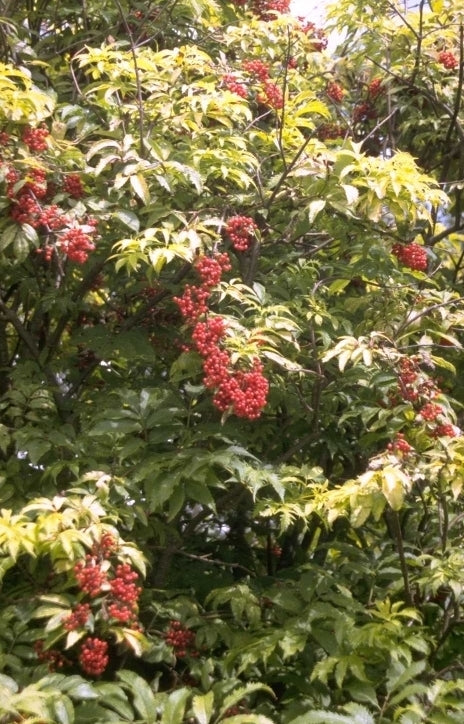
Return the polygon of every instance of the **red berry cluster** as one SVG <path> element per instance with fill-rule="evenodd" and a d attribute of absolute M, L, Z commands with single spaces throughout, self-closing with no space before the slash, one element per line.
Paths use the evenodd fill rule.
<path fill-rule="evenodd" d="M 209 389 L 215 390 L 212 403 L 222 412 L 230 411 L 239 417 L 253 420 L 259 417 L 266 403 L 269 385 L 260 362 L 255 360 L 251 371 L 233 370 L 230 353 L 222 348 L 221 344 L 226 335 L 226 325 L 221 317 L 207 317 L 209 300 L 213 287 L 219 283 L 222 273 L 230 269 L 230 262 L 227 254 L 216 254 L 212 257 L 199 256 L 195 264 L 195 269 L 201 280 L 201 286 L 186 285 L 182 297 L 174 298 L 185 321 L 192 326 L 192 341 L 195 349 L 202 359 L 204 376 L 203 383 Z M 255 226 L 253 220 L 246 217 L 232 217 L 246 220 L 245 226 L 232 224 L 232 228 L 246 229 L 250 230 L 250 222 Z M 243 235 L 239 237 L 243 245 Z M 248 245 L 248 231 L 246 239 Z"/>
<path fill-rule="evenodd" d="M 195 657 L 199 654 L 193 647 L 195 639 L 195 635 L 193 631 L 187 628 L 178 620 L 174 620 L 170 622 L 170 627 L 165 635 L 165 641 L 174 648 L 175 655 L 179 658 L 183 658 L 188 655 Z"/>
<path fill-rule="evenodd" d="M 281 89 L 272 81 L 268 80 L 263 83 L 263 88 L 257 95 L 257 102 L 274 110 L 282 109 L 284 104 L 284 98 Z"/>
<path fill-rule="evenodd" d="M 455 55 L 450 51 L 441 51 L 438 55 L 438 62 L 443 65 L 445 69 L 450 70 L 454 70 L 459 64 L 459 62 Z"/>
<path fill-rule="evenodd" d="M 371 100 L 375 100 L 378 97 L 384 93 L 384 89 L 382 85 L 382 78 L 376 77 L 369 83 L 367 91 L 368 92 L 368 96 Z"/>
<path fill-rule="evenodd" d="M 95 245 L 92 240 L 90 235 L 84 231 L 82 226 L 76 226 L 67 230 L 59 236 L 58 245 L 60 249 L 70 260 L 83 265 L 88 259 L 88 254 L 95 249 Z M 91 232 L 95 234 L 95 229 Z"/>
<path fill-rule="evenodd" d="M 263 374 L 263 368 L 259 360 L 255 360 L 251 372 L 238 371 L 224 379 L 220 384 L 213 398 L 213 402 L 218 409 L 225 412 L 230 409 L 237 417 L 254 420 L 259 418 L 266 404 L 269 387 L 268 381 Z"/>
<path fill-rule="evenodd" d="M 325 32 L 321 29 L 316 27 L 313 22 L 307 22 L 304 18 L 300 17 L 299 19 L 301 26 L 301 31 L 307 35 L 312 37 L 312 41 L 313 51 L 320 52 L 326 48 L 328 41 Z"/>
<path fill-rule="evenodd" d="M 194 267 L 202 282 L 203 287 L 207 289 L 211 288 L 219 284 L 223 271 L 230 271 L 231 267 L 230 261 L 228 255 L 225 253 L 217 253 L 212 257 L 202 256 L 198 257 Z"/>
<path fill-rule="evenodd" d="M 398 383 L 398 392 L 401 399 L 412 404 L 416 413 L 416 421 L 424 423 L 435 423 L 435 427 L 426 426 L 428 434 L 433 437 L 445 436 L 454 437 L 459 434 L 459 430 L 445 419 L 445 411 L 443 407 L 432 401 L 442 392 L 435 381 L 423 373 L 419 365 L 419 358 L 414 357 L 402 357 L 399 364 Z M 388 449 L 395 451 L 409 452 L 408 444 L 399 433 L 396 439 Z M 394 394 L 392 402 L 397 402 Z"/>
<path fill-rule="evenodd" d="M 4 146 L 8 144 L 9 143 L 11 139 L 10 134 L 5 131 L 0 131 L 0 146 Z"/>
<path fill-rule="evenodd" d="M 44 649 L 44 640 L 37 640 L 34 644 L 34 650 L 39 662 L 48 664 L 48 668 L 51 673 L 62 667 L 67 663 L 67 661 L 61 652 L 56 649 Z"/>
<path fill-rule="evenodd" d="M 245 60 L 242 64 L 243 69 L 254 77 L 258 80 L 263 83 L 269 79 L 269 66 L 261 60 L 258 59 L 254 60 Z"/>
<path fill-rule="evenodd" d="M 406 441 L 403 433 L 397 433 L 394 441 L 388 444 L 387 449 L 391 452 L 395 453 L 399 453 L 402 455 L 407 455 L 415 449 Z"/>
<path fill-rule="evenodd" d="M 94 637 L 88 637 L 84 642 L 81 647 L 78 659 L 81 667 L 84 672 L 92 676 L 99 676 L 104 672 L 109 662 L 108 649 L 108 643 L 100 638 Z"/>
<path fill-rule="evenodd" d="M 436 426 L 432 433 L 433 437 L 455 437 L 459 434 L 459 430 L 453 424 L 448 423 L 446 424 L 442 424 Z"/>
<path fill-rule="evenodd" d="M 413 242 L 405 245 L 400 243 L 393 244 L 392 252 L 401 264 L 413 270 L 422 271 L 426 271 L 428 262 L 427 253 L 424 247 Z"/>
<path fill-rule="evenodd" d="M 341 124 L 333 123 L 324 123 L 319 126 L 317 130 L 317 136 L 321 141 L 339 139 L 345 135 L 345 132 Z"/>
<path fill-rule="evenodd" d="M 82 198 L 84 195 L 84 189 L 80 175 L 76 173 L 72 173 L 64 177 L 63 186 L 63 190 L 71 196 L 76 199 Z"/>
<path fill-rule="evenodd" d="M 22 140 L 28 147 L 30 151 L 40 152 L 46 150 L 48 146 L 47 139 L 50 135 L 48 130 L 46 127 L 32 128 L 27 125 L 22 134 Z"/>
<path fill-rule="evenodd" d="M 130 620 L 126 617 L 127 609 L 132 613 L 128 618 L 133 618 L 137 610 L 138 600 L 142 589 L 136 585 L 138 578 L 138 574 L 127 564 L 119 564 L 116 569 L 115 576 L 110 582 L 111 597 L 115 600 L 112 602 L 113 610 L 117 610 L 118 606 L 122 613 L 114 618 L 121 620 Z"/>
<path fill-rule="evenodd" d="M 444 411 L 442 406 L 431 402 L 427 402 L 419 411 L 421 418 L 426 421 L 431 422 L 435 421 Z"/>
<path fill-rule="evenodd" d="M 271 548 L 270 551 L 271 555 L 276 558 L 280 558 L 282 555 L 282 548 L 278 544 L 274 544 Z"/>
<path fill-rule="evenodd" d="M 102 591 L 103 586 L 107 583 L 107 573 L 103 570 L 101 565 L 96 556 L 87 554 L 84 562 L 80 561 L 74 566 L 74 573 L 78 584 L 81 590 L 93 598 L 99 595 Z"/>
<path fill-rule="evenodd" d="M 249 248 L 251 240 L 255 233 L 258 227 L 251 217 L 236 215 L 229 219 L 225 228 L 225 232 L 230 239 L 235 250 L 238 251 L 245 251 Z"/>
<path fill-rule="evenodd" d="M 87 218 L 85 226 L 75 222 L 71 226 L 71 220 L 63 210 L 55 204 L 42 204 L 49 196 L 54 184 L 48 182 L 46 171 L 37 167 L 29 168 L 23 178 L 14 167 L 8 166 L 5 174 L 6 194 L 11 201 L 9 215 L 15 222 L 22 225 L 27 224 L 45 235 L 45 243 L 36 250 L 45 261 L 50 261 L 58 249 L 70 260 L 80 264 L 86 263 L 89 253 L 96 248 L 92 238 L 96 235 L 95 221 Z M 64 178 L 63 188 L 71 197 L 80 198 L 83 193 L 82 183 L 78 174 L 71 174 Z M 25 138 L 29 138 L 32 131 L 43 131 L 47 129 L 28 129 Z M 61 232 L 52 244 L 49 237 L 55 232 Z M 43 150 L 36 139 L 36 150 Z M 32 138 L 36 138 L 33 133 Z"/>
<path fill-rule="evenodd" d="M 329 82 L 326 89 L 326 93 L 329 98 L 335 103 L 341 103 L 345 94 L 344 90 L 338 83 L 334 82 Z"/>
<path fill-rule="evenodd" d="M 290 8 L 290 0 L 253 0 L 251 10 L 262 20 L 269 21 L 275 19 L 277 13 L 285 14 L 289 12 Z"/>
<path fill-rule="evenodd" d="M 375 108 L 368 101 L 364 101 L 366 102 L 359 103 L 354 107 L 352 117 L 354 123 L 363 123 L 376 118 L 378 114 Z"/>
<path fill-rule="evenodd" d="M 66 618 L 63 623 L 65 630 L 70 631 L 83 627 L 86 625 L 91 613 L 90 606 L 87 602 L 82 604 L 78 604 Z"/>
<path fill-rule="evenodd" d="M 238 95 L 243 98 L 247 98 L 248 94 L 248 88 L 244 84 L 239 81 L 235 75 L 231 74 L 227 74 L 222 77 L 222 82 L 227 90 Z"/>

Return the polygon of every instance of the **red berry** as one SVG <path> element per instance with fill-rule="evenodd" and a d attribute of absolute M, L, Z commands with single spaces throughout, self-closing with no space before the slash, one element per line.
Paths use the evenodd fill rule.
<path fill-rule="evenodd" d="M 394 244 L 392 248 L 392 252 L 401 264 L 413 270 L 420 271 L 426 271 L 428 262 L 427 253 L 424 247 L 413 242 L 405 245 L 398 243 Z"/>
<path fill-rule="evenodd" d="M 44 127 L 36 128 L 35 129 L 28 126 L 24 130 L 22 136 L 23 142 L 28 146 L 29 150 L 38 152 L 46 150 L 48 146 L 47 141 L 48 136 L 50 135 L 48 129 Z"/>
<path fill-rule="evenodd" d="M 83 642 L 79 655 L 79 663 L 84 672 L 92 676 L 97 676 L 101 675 L 108 665 L 109 659 L 107 652 L 108 650 L 108 643 L 96 637 L 94 638 L 89 637 Z"/>
<path fill-rule="evenodd" d="M 222 82 L 227 90 L 238 95 L 243 98 L 247 98 L 248 94 L 248 90 L 246 86 L 242 83 L 232 74 L 227 74 L 222 77 Z"/>
<path fill-rule="evenodd" d="M 453 53 L 449 51 L 441 51 L 438 56 L 438 62 L 444 66 L 448 70 L 453 70 L 459 65 L 459 61 Z"/>
<path fill-rule="evenodd" d="M 257 226 L 251 217 L 236 215 L 229 219 L 225 229 L 226 233 L 229 237 L 235 250 L 238 251 L 246 251 L 249 247 L 252 237 L 257 229 Z"/>
<path fill-rule="evenodd" d="M 262 61 L 257 59 L 255 60 L 247 60 L 242 63 L 243 69 L 250 74 L 258 79 L 259 81 L 264 82 L 269 79 L 269 66 Z"/>
<path fill-rule="evenodd" d="M 68 175 L 64 177 L 63 187 L 64 191 L 74 198 L 79 199 L 84 195 L 84 188 L 80 177 L 78 173 L 73 173 Z"/>
<path fill-rule="evenodd" d="M 330 82 L 327 86 L 326 91 L 327 95 L 332 101 L 336 103 L 340 103 L 343 99 L 345 92 L 343 88 L 339 84 L 335 82 Z"/>
<path fill-rule="evenodd" d="M 88 594 L 92 597 L 96 597 L 101 593 L 103 585 L 107 582 L 107 575 L 102 569 L 95 556 L 87 555 L 84 563 L 81 561 L 74 566 L 74 571 L 77 582 L 82 591 Z"/>

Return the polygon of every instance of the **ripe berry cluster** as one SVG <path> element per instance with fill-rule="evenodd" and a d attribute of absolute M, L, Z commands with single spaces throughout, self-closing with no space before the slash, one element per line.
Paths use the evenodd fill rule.
<path fill-rule="evenodd" d="M 94 250 L 95 246 L 89 234 L 84 232 L 82 226 L 78 226 L 70 228 L 59 236 L 58 243 L 59 247 L 71 261 L 81 264 L 86 263 L 89 252 Z"/>
<path fill-rule="evenodd" d="M 81 199 L 84 195 L 84 189 L 81 177 L 76 173 L 72 173 L 64 177 L 63 186 L 63 190 L 67 193 L 72 197 L 76 199 Z"/>
<path fill-rule="evenodd" d="M 368 97 L 372 100 L 374 100 L 384 93 L 384 89 L 382 85 L 382 78 L 376 77 L 369 83 L 367 91 L 368 93 Z"/>
<path fill-rule="evenodd" d="M 63 625 L 66 631 L 71 631 L 80 628 L 84 627 L 87 623 L 89 619 L 91 613 L 90 606 L 87 602 L 82 604 L 77 604 L 73 610 L 64 621 Z"/>
<path fill-rule="evenodd" d="M 174 648 L 175 655 L 179 658 L 183 658 L 188 655 L 195 657 L 199 654 L 193 647 L 195 639 L 195 635 L 193 631 L 187 628 L 178 620 L 174 620 L 170 622 L 170 626 L 165 635 L 165 641 Z"/>
<path fill-rule="evenodd" d="M 88 637 L 83 643 L 81 647 L 78 659 L 81 667 L 83 671 L 91 676 L 99 676 L 104 672 L 109 662 L 108 649 L 108 643 L 97 637 Z"/>
<path fill-rule="evenodd" d="M 56 169 L 55 177 L 60 175 L 61 185 L 47 176 L 47 171 L 34 160 L 33 165 L 24 172 L 19 172 L 10 162 L 5 162 L 2 167 L 6 186 L 6 195 L 10 200 L 9 217 L 18 224 L 31 226 L 39 232 L 40 246 L 36 251 L 45 261 L 49 261 L 57 254 L 79 264 L 86 263 L 89 253 L 95 249 L 94 239 L 96 235 L 95 222 L 90 218 L 77 218 L 77 213 L 72 211 L 68 213 L 61 207 L 50 202 L 58 191 L 63 190 L 70 198 L 79 199 L 85 194 L 81 177 L 76 173 L 62 174 Z M 22 132 L 22 140 L 28 147 L 30 151 L 40 153 L 48 149 L 49 130 L 45 127 L 33 128 L 27 125 Z"/>
<path fill-rule="evenodd" d="M 244 84 L 239 81 L 235 75 L 230 73 L 223 76 L 222 82 L 227 90 L 238 95 L 243 98 L 248 98 L 248 88 Z"/>
<path fill-rule="evenodd" d="M 74 567 L 74 573 L 78 584 L 81 590 L 92 598 L 97 597 L 102 591 L 103 586 L 107 583 L 107 573 L 102 569 L 101 565 L 96 556 L 87 554 L 84 562 L 80 560 Z"/>
<path fill-rule="evenodd" d="M 269 66 L 261 60 L 258 59 L 254 60 L 249 60 L 243 61 L 242 65 L 243 69 L 262 83 L 266 82 L 269 78 Z"/>
<path fill-rule="evenodd" d="M 226 226 L 225 231 L 236 251 L 246 251 L 249 247 L 253 236 L 258 227 L 251 217 L 236 215 L 229 219 Z"/>
<path fill-rule="evenodd" d="M 213 257 L 200 256 L 195 263 L 195 269 L 201 281 L 201 286 L 186 285 L 182 297 L 174 298 L 184 319 L 192 328 L 191 336 L 194 348 L 202 358 L 204 387 L 214 390 L 213 403 L 221 412 L 231 411 L 238 417 L 254 420 L 259 417 L 266 403 L 269 385 L 260 362 L 255 360 L 251 371 L 233 370 L 230 353 L 221 346 L 226 335 L 226 326 L 222 317 L 208 316 L 208 303 L 214 286 L 219 283 L 223 272 L 231 269 L 228 255 L 216 253 Z M 240 223 L 232 223 L 232 228 L 240 247 L 248 246 L 249 233 L 257 227 L 249 217 L 232 217 Z"/>
<path fill-rule="evenodd" d="M 403 455 L 407 455 L 413 451 L 413 447 L 406 441 L 403 433 L 397 433 L 394 441 L 388 444 L 387 449 L 391 452 L 396 453 L 400 453 Z"/>
<path fill-rule="evenodd" d="M 290 0 L 252 0 L 251 7 L 252 11 L 262 20 L 267 21 L 275 19 L 277 13 L 285 14 L 289 12 L 290 8 Z"/>
<path fill-rule="evenodd" d="M 405 356 L 401 358 L 399 365 L 397 394 L 393 396 L 392 402 L 396 404 L 398 400 L 397 395 L 404 401 L 412 404 L 415 411 L 415 421 L 427 424 L 427 434 L 433 437 L 445 436 L 454 437 L 459 433 L 458 429 L 446 420 L 444 407 L 434 401 L 441 392 L 434 379 L 427 376 L 421 369 L 419 365 L 420 359 L 415 356 L 409 357 Z M 396 439 L 389 449 L 394 451 L 409 452 L 408 444 L 399 433 Z M 434 423 L 434 427 L 430 427 L 429 423 Z"/>
<path fill-rule="evenodd" d="M 275 110 L 283 109 L 284 99 L 281 89 L 272 81 L 266 80 L 261 91 L 257 95 L 257 102 L 262 105 Z"/>
<path fill-rule="evenodd" d="M 454 70 L 459 64 L 459 62 L 455 55 L 450 51 L 441 51 L 438 56 L 438 62 L 443 65 L 445 69 L 450 70 Z"/>
<path fill-rule="evenodd" d="M 424 247 L 413 242 L 405 245 L 400 243 L 393 244 L 392 252 L 401 264 L 413 270 L 420 271 L 426 271 L 428 262 L 427 253 Z"/>
<path fill-rule="evenodd" d="M 329 98 L 335 103 L 341 103 L 345 94 L 344 90 L 338 83 L 334 82 L 329 82 L 326 89 L 326 93 Z"/>
<path fill-rule="evenodd" d="M 449 423 L 445 424 L 441 424 L 436 426 L 432 433 L 433 437 L 455 437 L 460 433 L 457 427 Z"/>
<path fill-rule="evenodd" d="M 46 127 L 32 128 L 30 126 L 26 126 L 22 134 L 22 140 L 28 147 L 30 151 L 40 152 L 46 150 L 48 146 L 47 140 L 50 134 Z"/>

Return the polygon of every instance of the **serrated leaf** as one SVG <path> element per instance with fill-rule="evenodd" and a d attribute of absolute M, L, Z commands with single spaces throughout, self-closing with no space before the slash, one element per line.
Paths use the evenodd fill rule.
<path fill-rule="evenodd" d="M 171 693 L 165 705 L 161 720 L 161 724 L 182 724 L 183 721 L 188 700 L 192 691 L 186 688 L 181 688 Z"/>
<path fill-rule="evenodd" d="M 210 691 L 204 695 L 197 695 L 193 697 L 192 706 L 192 710 L 194 715 L 200 724 L 209 724 L 213 712 L 214 704 L 214 695 L 212 691 Z"/>

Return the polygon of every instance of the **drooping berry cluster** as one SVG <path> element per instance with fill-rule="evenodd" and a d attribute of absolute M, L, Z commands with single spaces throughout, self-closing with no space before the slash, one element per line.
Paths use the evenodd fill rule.
<path fill-rule="evenodd" d="M 460 431 L 446 419 L 446 412 L 443 406 L 434 401 L 442 393 L 434 379 L 425 374 L 420 367 L 420 358 L 415 356 L 404 356 L 399 360 L 398 383 L 397 391 L 392 394 L 392 403 L 396 404 L 401 400 L 410 403 L 414 408 L 416 422 L 425 424 L 427 434 L 432 437 L 445 436 L 455 437 Z M 395 451 L 409 452 L 406 442 L 399 433 L 391 449 Z"/>
<path fill-rule="evenodd" d="M 424 247 L 413 242 L 412 243 L 406 244 L 397 243 L 393 245 L 392 252 L 401 264 L 413 270 L 420 271 L 426 271 L 428 262 L 427 252 Z"/>
<path fill-rule="evenodd" d="M 78 659 L 81 667 L 83 671 L 91 676 L 100 676 L 105 670 L 109 662 L 108 649 L 108 643 L 97 637 L 88 637 L 83 643 L 81 647 Z"/>
<path fill-rule="evenodd" d="M 269 385 L 263 374 L 263 368 L 259 360 L 254 360 L 251 371 L 234 370 L 230 353 L 224 347 L 224 341 L 227 333 L 225 321 L 222 317 L 209 315 L 208 302 L 211 296 L 213 287 L 219 283 L 223 272 L 231 269 L 228 254 L 216 254 L 212 257 L 200 256 L 195 263 L 195 269 L 201 281 L 201 286 L 187 285 L 181 297 L 174 298 L 186 323 L 192 327 L 191 337 L 194 349 L 202 357 L 203 374 L 203 383 L 205 387 L 214 391 L 213 404 L 222 412 L 231 412 L 239 417 L 254 420 L 258 418 L 266 404 Z M 249 217 L 233 217 L 247 220 L 244 229 L 250 229 Z M 243 235 L 239 239 L 243 242 Z"/>
<path fill-rule="evenodd" d="M 344 90 L 338 83 L 334 82 L 329 82 L 326 88 L 326 93 L 329 98 L 335 103 L 341 103 L 345 94 Z"/>
<path fill-rule="evenodd" d="M 443 65 L 445 69 L 449 70 L 453 70 L 459 65 L 459 61 L 454 54 L 450 51 L 441 51 L 438 55 L 438 62 Z"/>
<path fill-rule="evenodd" d="M 251 217 L 240 215 L 235 215 L 229 219 L 225 228 L 225 231 L 236 251 L 247 251 L 250 246 L 253 237 L 258 227 Z"/>
<path fill-rule="evenodd" d="M 165 634 L 165 641 L 172 647 L 177 658 L 185 658 L 187 655 L 195 657 L 199 655 L 193 645 L 195 641 L 195 636 L 194 632 L 186 627 L 178 620 L 171 620 L 169 629 Z"/>

